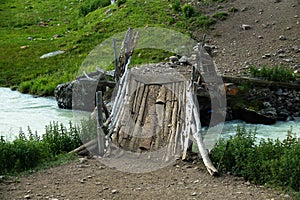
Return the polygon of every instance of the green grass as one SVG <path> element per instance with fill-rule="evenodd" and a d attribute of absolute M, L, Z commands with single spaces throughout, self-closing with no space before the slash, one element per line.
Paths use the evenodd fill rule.
<path fill-rule="evenodd" d="M 280 66 L 274 66 L 270 67 L 264 66 L 261 68 L 257 68 L 253 66 L 250 67 L 250 73 L 251 77 L 256 78 L 260 78 L 265 80 L 274 81 L 286 82 L 290 81 L 294 81 L 296 80 L 296 76 L 294 74 L 292 70 L 282 65 Z"/>
<path fill-rule="evenodd" d="M 124 31 L 131 27 L 135 28 L 140 27 L 161 27 L 171 29 L 190 35 L 195 31 L 204 31 L 217 21 L 208 16 L 201 15 L 201 10 L 195 9 L 194 14 L 187 20 L 183 13 L 178 8 L 174 10 L 173 5 L 178 5 L 178 1 L 161 1 L 157 0 L 147 1 L 136 1 L 132 0 L 122 1 L 119 6 L 117 4 L 113 5 L 102 4 L 99 6 L 88 7 L 95 2 L 104 2 L 106 1 L 88 0 L 83 2 L 78 0 L 70 1 L 62 1 L 56 0 L 42 1 L 2 0 L 0 4 L 0 86 L 16 88 L 21 91 L 41 95 L 53 95 L 53 91 L 57 84 L 73 80 L 76 76 L 81 64 L 92 49 L 106 39 L 117 33 Z M 132 62 L 137 64 L 148 62 L 155 62 L 164 60 L 166 56 L 171 55 L 166 53 L 161 54 L 160 50 L 148 53 L 144 50 L 144 56 L 138 56 L 140 52 L 136 51 L 135 58 L 138 60 Z M 58 50 L 63 50 L 67 52 L 57 56 L 44 59 L 40 59 L 41 55 Z M 83 8 L 91 9 L 87 11 L 84 11 L 84 15 L 80 14 Z M 46 26 L 39 26 L 40 21 L 48 24 Z M 63 37 L 55 38 L 56 33 Z M 22 46 L 28 46 L 24 49 L 20 48 Z M 181 8 L 184 4 L 181 1 Z M 33 40 L 28 40 L 29 36 Z"/>

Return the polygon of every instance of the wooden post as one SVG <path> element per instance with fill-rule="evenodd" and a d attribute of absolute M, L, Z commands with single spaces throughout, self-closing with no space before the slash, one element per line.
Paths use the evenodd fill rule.
<path fill-rule="evenodd" d="M 98 114 L 97 120 L 98 128 L 97 126 L 98 135 L 97 133 L 98 146 L 99 156 L 103 156 L 104 154 L 104 134 L 102 130 L 103 123 L 102 106 L 102 91 L 98 91 L 96 94 L 96 98 Z"/>

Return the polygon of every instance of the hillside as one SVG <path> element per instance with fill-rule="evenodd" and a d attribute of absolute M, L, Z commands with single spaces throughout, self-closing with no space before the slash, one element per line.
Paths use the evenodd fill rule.
<path fill-rule="evenodd" d="M 149 1 L 139 1 L 127 0 L 120 4 L 109 5 L 110 1 L 105 0 L 81 1 L 77 0 L 71 1 L 62 1 L 54 0 L 35 3 L 35 1 L 3 0 L 0 6 L 0 68 L 0 86 L 12 87 L 26 93 L 31 93 L 41 95 L 53 95 L 53 91 L 57 84 L 72 80 L 75 76 L 82 62 L 91 50 L 97 45 L 114 34 L 125 30 L 129 27 L 162 27 L 181 32 L 198 41 L 202 38 L 203 33 L 207 33 L 207 43 L 214 48 L 215 61 L 222 72 L 232 74 L 243 73 L 249 65 L 261 66 L 265 64 L 272 66 L 283 64 L 296 70 L 299 66 L 299 1 L 295 0 L 277 1 L 258 1 L 212 0 L 200 1 L 193 5 L 195 12 L 181 12 L 185 4 L 176 0 L 168 1 L 153 0 Z M 161 61 L 170 56 L 171 53 L 146 49 L 135 52 L 132 65 L 141 63 Z M 62 49 L 65 53 L 51 58 L 41 59 L 41 55 Z M 250 26 L 250 30 L 244 30 L 240 27 L 243 23 Z M 94 2 L 98 2 L 97 7 L 90 8 Z"/>

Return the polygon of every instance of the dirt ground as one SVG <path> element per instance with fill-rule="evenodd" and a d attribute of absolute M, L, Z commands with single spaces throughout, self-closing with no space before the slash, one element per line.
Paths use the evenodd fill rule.
<path fill-rule="evenodd" d="M 224 4 L 223 8 L 217 10 L 228 12 L 232 7 L 239 10 L 235 13 L 231 13 L 225 21 L 218 22 L 214 29 L 207 33 L 207 44 L 216 46 L 214 60 L 221 72 L 230 75 L 241 74 L 249 70 L 250 64 L 259 67 L 266 65 L 270 66 L 279 65 L 284 65 L 300 72 L 300 0 L 254 0 L 250 1 L 244 0 L 234 0 Z M 207 8 L 207 13 L 212 13 L 216 12 L 216 8 Z M 249 25 L 249 29 L 244 30 L 241 25 Z"/>
<path fill-rule="evenodd" d="M 201 162 L 188 162 L 178 161 L 171 165 L 155 171 L 146 173 L 129 173 L 118 171 L 103 164 L 97 159 L 84 159 L 83 162 L 78 160 L 65 165 L 37 172 L 27 177 L 20 178 L 20 183 L 5 183 L 0 184 L 0 199 L 53 199 L 117 199 L 206 199 L 210 200 L 227 199 L 252 199 L 256 200 L 261 199 L 267 200 L 276 199 L 293 199 L 287 194 L 260 186 L 256 186 L 244 181 L 242 178 L 238 178 L 227 175 L 223 175 L 219 177 L 211 177 Z"/>
<path fill-rule="evenodd" d="M 161 169 L 152 172 L 142 173 L 134 173 L 122 172 L 104 165 L 96 159 L 85 159 L 82 163 L 77 160 L 65 165 L 37 172 L 20 178 L 20 182 L 0 182 L 0 199 L 109 199 L 225 199 L 270 199 L 292 199 L 290 196 L 281 192 L 261 186 L 256 186 L 240 178 L 224 175 L 212 178 L 200 162 L 189 163 L 180 161 Z M 285 64 L 295 70 L 300 69 L 300 0 L 252 0 L 234 0 L 224 4 L 218 11 L 227 11 L 233 7 L 239 10 L 235 13 L 231 13 L 227 20 L 216 23 L 214 30 L 207 32 L 207 44 L 216 46 L 214 54 L 214 59 L 221 72 L 228 74 L 235 74 L 242 73 L 252 64 L 256 66 Z M 208 7 L 204 12 L 213 13 L 217 11 L 217 7 Z M 240 26 L 244 24 L 249 25 L 250 29 L 245 30 Z"/>

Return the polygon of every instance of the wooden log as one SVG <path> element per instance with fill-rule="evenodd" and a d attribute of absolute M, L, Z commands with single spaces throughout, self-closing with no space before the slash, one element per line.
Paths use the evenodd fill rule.
<path fill-rule="evenodd" d="M 97 144 L 97 138 L 94 139 L 84 144 L 69 152 L 70 153 L 77 153 L 87 148 L 88 148 L 93 145 Z"/>
<path fill-rule="evenodd" d="M 196 106 L 193 106 L 193 110 L 192 111 L 194 120 L 196 127 L 196 131 L 193 132 L 193 136 L 197 143 L 198 149 L 201 155 L 203 161 L 208 171 L 211 175 L 216 175 L 218 174 L 218 170 L 214 167 L 209 157 L 207 149 L 206 149 L 202 139 L 201 132 L 201 128 L 200 115 Z M 191 92 L 190 94 L 190 98 L 191 104 L 195 105 L 195 97 Z"/>
<path fill-rule="evenodd" d="M 182 89 L 183 91 L 182 83 L 178 83 L 177 101 L 177 106 L 178 106 L 177 110 L 176 119 L 177 117 L 176 122 L 177 120 L 176 125 L 175 136 L 174 143 L 174 147 L 173 151 L 175 156 L 177 157 L 178 152 L 180 149 L 181 142 L 180 140 L 181 126 L 182 122 L 181 122 L 182 100 Z"/>
<path fill-rule="evenodd" d="M 104 154 L 104 147 L 105 149 L 104 142 L 104 134 L 102 128 L 103 124 L 103 120 L 102 105 L 103 104 L 102 97 L 102 92 L 100 91 L 96 93 L 96 100 L 98 113 L 97 124 L 98 125 L 97 130 L 97 134 L 98 150 L 99 156 L 103 156 Z"/>
<path fill-rule="evenodd" d="M 155 105 L 156 113 L 157 124 L 160 130 L 157 130 L 157 134 L 156 134 L 154 146 L 155 150 L 158 150 L 161 144 L 162 146 L 163 144 L 163 135 L 164 123 L 165 113 L 166 97 L 166 93 L 167 91 L 165 86 L 163 85 L 161 86 L 160 87 L 159 92 L 157 97 Z"/>
<path fill-rule="evenodd" d="M 141 99 L 141 104 L 137 118 L 136 122 L 135 123 L 134 129 L 131 136 L 132 140 L 130 141 L 129 148 L 132 149 L 137 149 L 138 141 L 138 136 L 141 131 L 141 126 L 142 120 L 144 116 L 145 107 L 147 99 L 149 89 L 148 85 L 144 85 L 145 89 L 143 93 L 143 97 Z"/>
<path fill-rule="evenodd" d="M 191 143 L 190 141 L 192 117 L 193 104 L 192 106 L 190 99 L 190 92 L 191 86 L 185 86 L 189 88 L 188 89 L 185 94 L 185 102 L 186 106 L 185 113 L 185 126 L 183 134 L 183 151 L 182 160 L 186 160 L 187 158 L 187 152 L 189 147 Z"/>
<path fill-rule="evenodd" d="M 256 79 L 244 77 L 235 77 L 222 75 L 222 78 L 224 82 L 240 84 L 247 84 L 260 87 L 264 87 L 279 88 L 283 88 L 296 90 L 300 90 L 300 84 L 298 83 L 279 82 L 269 81 Z"/>
<path fill-rule="evenodd" d="M 170 112 L 172 107 L 172 90 L 168 89 L 167 88 L 166 98 L 165 115 L 164 121 L 163 138 L 166 138 L 168 136 L 169 130 L 169 126 L 171 118 L 171 113 L 173 112 Z"/>

